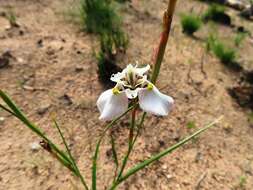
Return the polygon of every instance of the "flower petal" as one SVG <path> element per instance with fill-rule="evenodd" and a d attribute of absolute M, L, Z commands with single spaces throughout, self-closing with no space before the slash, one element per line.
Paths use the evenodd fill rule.
<path fill-rule="evenodd" d="M 136 66 L 135 71 L 139 76 L 143 76 L 150 68 L 150 65 L 146 65 L 145 67 L 137 67 Z"/>
<path fill-rule="evenodd" d="M 125 75 L 123 72 L 119 72 L 117 73 L 112 75 L 110 79 L 111 81 L 116 82 L 120 82 L 122 78 L 123 79 Z"/>
<path fill-rule="evenodd" d="M 153 84 L 152 89 L 144 88 L 139 89 L 138 94 L 139 100 L 139 104 L 142 110 L 146 112 L 151 113 L 155 115 L 158 115 L 163 116 L 168 115 L 169 112 L 172 108 L 174 102 L 173 98 L 164 94 L 162 94 Z"/>
<path fill-rule="evenodd" d="M 132 71 L 136 68 L 131 64 L 128 64 L 126 68 L 124 70 L 123 68 L 123 73 L 127 73 Z"/>
<path fill-rule="evenodd" d="M 102 93 L 97 101 L 97 105 L 99 110 L 101 114 L 99 118 L 99 119 L 108 121 L 116 118 L 122 114 L 127 110 L 128 106 L 128 99 L 124 91 L 118 94 L 114 94 L 112 89 L 110 89 Z"/>
<path fill-rule="evenodd" d="M 112 92 L 113 89 L 109 89 L 109 90 L 104 91 L 99 97 L 97 101 L 97 106 L 101 114 L 102 110 L 103 111 L 107 101 L 108 101 L 113 94 L 113 90 Z"/>

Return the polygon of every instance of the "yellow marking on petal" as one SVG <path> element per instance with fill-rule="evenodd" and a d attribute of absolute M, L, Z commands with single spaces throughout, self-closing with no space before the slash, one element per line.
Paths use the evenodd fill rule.
<path fill-rule="evenodd" d="M 151 91 L 152 89 L 153 91 L 153 84 L 149 83 L 147 86 L 147 89 Z"/>
<path fill-rule="evenodd" d="M 114 87 L 113 90 L 112 90 L 114 95 L 116 95 L 120 94 L 120 92 L 118 88 L 116 87 Z"/>

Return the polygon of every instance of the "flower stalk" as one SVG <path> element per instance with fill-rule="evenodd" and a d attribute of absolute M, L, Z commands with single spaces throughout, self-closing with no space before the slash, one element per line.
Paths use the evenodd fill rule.
<path fill-rule="evenodd" d="M 168 40 L 171 28 L 171 26 L 175 9 L 177 1 L 178 0 L 170 0 L 168 6 L 168 7 L 164 14 L 163 19 L 163 30 L 161 34 L 160 41 L 159 45 L 155 52 L 154 61 L 154 69 L 152 74 L 151 81 L 154 85 L 155 84 L 160 71 L 161 66 L 164 56 Z"/>
<path fill-rule="evenodd" d="M 136 115 L 136 109 L 137 108 L 133 109 L 131 119 L 131 124 L 129 132 L 129 139 L 128 146 L 128 150 L 123 160 L 121 168 L 117 178 L 116 181 L 120 179 L 122 175 L 127 164 L 127 162 L 131 153 L 132 152 L 134 143 L 133 143 L 135 139 L 134 138 L 135 121 Z"/>
<path fill-rule="evenodd" d="M 106 126 L 99 139 L 97 143 L 95 153 L 93 157 L 92 172 L 92 185 L 91 189 L 94 190 L 98 189 L 97 188 L 96 184 L 97 180 L 97 160 L 99 155 L 99 151 L 101 143 L 107 131 L 112 127 L 113 127 L 114 124 L 124 116 L 130 111 L 136 108 L 137 105 L 136 104 L 130 107 L 122 114 L 118 117 L 112 121 Z"/>
<path fill-rule="evenodd" d="M 156 83 L 158 76 L 160 72 L 161 65 L 163 60 L 166 48 L 170 33 L 173 17 L 174 14 L 177 1 L 178 0 L 170 0 L 166 11 L 165 11 L 163 19 L 163 31 L 162 31 L 159 44 L 155 52 L 153 60 L 154 67 L 153 72 L 151 77 L 151 81 L 154 85 Z M 145 111 L 142 116 L 141 123 L 140 121 L 139 128 L 140 126 L 140 129 L 143 124 L 147 113 Z"/>

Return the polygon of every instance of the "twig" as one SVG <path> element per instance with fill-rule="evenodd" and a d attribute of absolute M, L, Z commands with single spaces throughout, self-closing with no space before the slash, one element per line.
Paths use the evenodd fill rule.
<path fill-rule="evenodd" d="M 201 184 L 206 177 L 207 176 L 207 172 L 204 172 L 200 177 L 198 180 L 196 185 L 195 190 L 199 190 L 201 185 Z"/>
<path fill-rule="evenodd" d="M 200 67 L 201 71 L 204 76 L 205 79 L 207 79 L 207 74 L 204 69 L 205 58 L 206 52 L 207 51 L 204 51 L 201 58 L 201 63 Z"/>
<path fill-rule="evenodd" d="M 187 75 L 187 80 L 188 78 L 187 83 L 190 85 L 198 92 L 202 95 L 203 95 L 203 92 L 199 89 L 197 84 L 191 76 L 191 73 L 192 67 L 190 63 L 189 69 Z"/>

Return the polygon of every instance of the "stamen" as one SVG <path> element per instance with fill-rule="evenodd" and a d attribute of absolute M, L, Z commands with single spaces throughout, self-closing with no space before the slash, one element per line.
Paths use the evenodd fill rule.
<path fill-rule="evenodd" d="M 149 83 L 147 86 L 147 89 L 151 91 L 153 88 L 153 84 Z"/>
<path fill-rule="evenodd" d="M 120 90 L 116 87 L 115 86 L 112 90 L 114 95 L 116 95 L 120 94 Z"/>
<path fill-rule="evenodd" d="M 134 85 L 134 74 L 132 70 L 131 71 L 130 70 L 128 74 L 129 78 L 129 81 L 132 86 Z"/>

